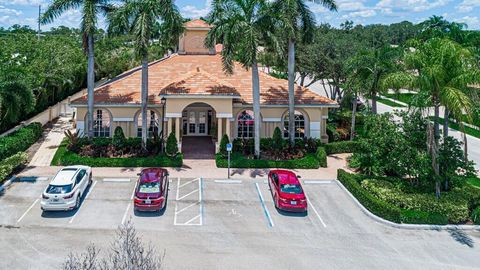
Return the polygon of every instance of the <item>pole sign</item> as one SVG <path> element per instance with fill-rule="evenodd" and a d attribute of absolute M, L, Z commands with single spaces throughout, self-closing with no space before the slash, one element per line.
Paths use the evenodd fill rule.
<path fill-rule="evenodd" d="M 228 155 L 228 179 L 230 179 L 230 156 L 232 149 L 232 143 L 228 143 L 226 146 L 226 148 Z"/>

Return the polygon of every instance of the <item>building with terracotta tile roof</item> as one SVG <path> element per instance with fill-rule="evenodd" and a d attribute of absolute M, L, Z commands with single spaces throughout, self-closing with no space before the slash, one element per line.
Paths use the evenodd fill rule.
<path fill-rule="evenodd" d="M 223 72 L 222 59 L 220 54 L 221 46 L 205 49 L 204 40 L 210 26 L 202 20 L 193 20 L 185 24 L 186 31 L 179 40 L 179 52 L 149 64 L 148 128 L 150 136 L 155 132 L 161 132 L 163 125 L 165 134 L 175 132 L 180 147 L 186 149 L 190 147 L 184 144 L 195 142 L 194 138 L 210 136 L 215 140 L 225 134 L 232 138 L 248 138 L 253 136 L 252 81 L 251 72 L 242 67 L 239 63 L 235 64 L 234 73 L 230 75 Z M 115 128 L 120 125 L 127 136 L 141 136 L 141 68 L 136 68 L 124 73 L 95 89 L 94 136 L 112 136 Z M 328 141 L 326 130 L 326 121 L 329 109 L 338 107 L 337 103 L 306 88 L 296 85 L 295 94 L 296 113 L 295 118 L 296 136 L 320 138 L 324 142 Z M 280 127 L 287 137 L 288 123 L 288 81 L 260 72 L 261 133 L 262 137 L 271 137 L 275 128 Z M 87 109 L 87 96 L 72 101 L 71 105 L 76 108 L 76 125 L 79 133 L 84 133 Z M 188 141 L 183 139 L 189 137 Z"/>

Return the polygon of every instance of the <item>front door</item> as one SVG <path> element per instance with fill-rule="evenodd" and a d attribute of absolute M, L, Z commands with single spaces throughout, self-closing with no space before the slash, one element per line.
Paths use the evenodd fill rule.
<path fill-rule="evenodd" d="M 206 136 L 208 132 L 207 121 L 207 111 L 201 110 L 190 110 L 189 112 L 188 110 L 188 115 L 187 124 L 188 130 L 187 134 L 193 136 Z"/>

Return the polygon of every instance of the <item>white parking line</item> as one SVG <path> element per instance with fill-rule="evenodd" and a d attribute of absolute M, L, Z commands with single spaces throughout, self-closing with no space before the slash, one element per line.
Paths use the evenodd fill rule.
<path fill-rule="evenodd" d="M 97 183 L 97 181 L 94 181 L 94 182 L 91 187 L 90 187 L 88 192 L 85 196 L 84 200 L 82 201 L 85 202 L 88 198 L 89 196 L 92 192 L 94 188 Z M 75 218 L 78 214 L 80 212 L 80 208 L 79 208 L 72 217 L 69 221 L 68 223 L 70 224 L 73 223 L 73 222 Z"/>
<path fill-rule="evenodd" d="M 306 180 L 305 179 L 304 184 L 331 184 L 334 182 L 331 180 Z"/>
<path fill-rule="evenodd" d="M 132 180 L 129 178 L 105 178 L 104 177 L 103 182 L 129 182 Z"/>
<path fill-rule="evenodd" d="M 266 207 L 263 196 L 260 190 L 258 183 L 255 183 L 256 189 L 260 199 L 262 206 L 263 209 L 266 217 L 267 217 L 269 224 L 270 227 L 274 227 L 274 224 L 270 214 L 267 207 Z"/>
<path fill-rule="evenodd" d="M 177 190 L 175 206 L 174 219 L 174 225 L 181 226 L 202 226 L 203 224 L 203 182 L 201 178 L 194 179 L 180 185 L 180 178 L 177 178 Z M 197 205 L 199 205 L 199 214 L 191 218 L 187 221 L 183 223 L 178 223 L 177 220 L 179 214 Z M 179 210 L 178 207 L 180 201 L 193 194 L 198 192 L 198 201 L 183 208 Z M 198 180 L 198 188 L 192 191 L 187 194 L 180 197 L 180 188 L 193 183 Z M 196 220 L 199 220 L 198 223 L 192 223 Z"/>
<path fill-rule="evenodd" d="M 326 228 L 327 226 L 319 214 L 314 206 L 311 202 L 307 196 L 307 201 L 309 205 L 309 207 L 311 207 L 318 218 L 324 227 Z"/>
<path fill-rule="evenodd" d="M 21 221 L 33 207 L 37 204 L 40 199 L 38 197 L 32 204 L 23 214 L 17 221 L 17 223 L 20 223 Z"/>
<path fill-rule="evenodd" d="M 215 183 L 231 184 L 241 184 L 242 182 L 242 180 L 214 180 Z"/>
<path fill-rule="evenodd" d="M 125 222 L 130 208 L 132 203 L 130 202 L 127 206 L 127 207 L 123 216 L 121 224 L 124 225 Z"/>

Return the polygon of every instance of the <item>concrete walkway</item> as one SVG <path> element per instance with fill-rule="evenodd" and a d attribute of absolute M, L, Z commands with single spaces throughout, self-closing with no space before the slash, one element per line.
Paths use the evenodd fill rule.
<path fill-rule="evenodd" d="M 227 169 L 217 168 L 214 160 L 190 160 L 186 159 L 182 168 L 168 168 L 171 177 L 192 178 L 201 177 L 205 179 L 227 179 L 228 175 Z M 346 160 L 350 154 L 340 154 L 328 156 L 328 168 L 323 168 L 311 170 L 298 169 L 293 171 L 302 176 L 303 179 L 328 180 L 332 180 L 337 178 L 337 170 L 341 168 L 348 170 Z M 93 168 L 93 177 L 116 178 L 120 177 L 131 178 L 135 178 L 142 168 Z M 231 169 L 231 179 L 250 179 L 255 178 L 262 179 L 266 178 L 270 169 Z M 62 167 L 48 166 L 29 166 L 16 177 L 23 177 L 34 176 L 39 177 L 52 176 Z"/>
<path fill-rule="evenodd" d="M 69 121 L 71 117 L 60 117 L 54 125 L 53 123 L 53 127 L 47 135 L 45 139 L 33 157 L 28 166 L 31 167 L 38 167 L 49 166 L 53 158 L 58 147 L 62 141 L 65 136 L 64 131 L 72 128 L 72 125 Z"/>

